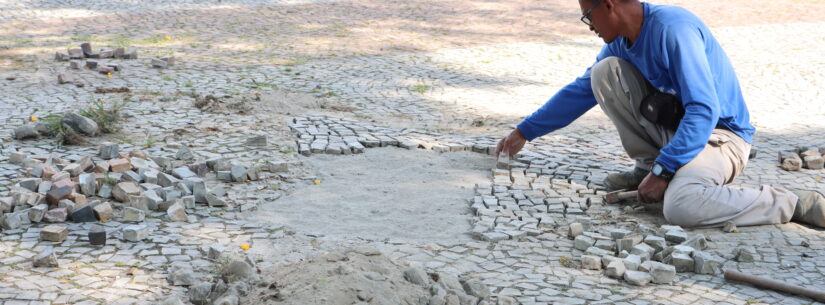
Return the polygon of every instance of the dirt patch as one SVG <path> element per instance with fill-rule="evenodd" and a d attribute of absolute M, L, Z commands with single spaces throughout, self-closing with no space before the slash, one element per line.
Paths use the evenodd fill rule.
<path fill-rule="evenodd" d="M 429 151 L 418 151 L 395 148 L 375 148 L 358 155 L 317 155 L 305 160 L 310 172 L 317 174 L 318 185 L 307 183 L 299 186 L 290 194 L 276 201 L 264 204 L 254 215 L 248 215 L 257 221 L 284 225 L 298 232 L 322 235 L 335 239 L 397 240 L 407 242 L 458 242 L 469 241 L 470 215 L 467 202 L 472 198 L 474 184 L 489 180 L 489 170 L 495 163 L 489 156 L 468 152 L 460 152 L 440 154 Z"/>
<path fill-rule="evenodd" d="M 260 96 L 257 95 L 236 97 L 230 96 L 222 96 L 220 97 L 212 95 L 201 96 L 196 94 L 193 106 L 205 112 L 232 114 L 248 114 L 253 107 L 251 104 L 252 101 L 260 101 Z"/>

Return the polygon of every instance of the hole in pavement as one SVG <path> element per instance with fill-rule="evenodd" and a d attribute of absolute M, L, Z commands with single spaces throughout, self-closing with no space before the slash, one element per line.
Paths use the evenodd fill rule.
<path fill-rule="evenodd" d="M 403 242 L 440 243 L 455 243 L 473 240 L 468 234 L 471 228 L 471 217 L 468 202 L 474 196 L 474 184 L 490 180 L 490 170 L 496 163 L 490 156 L 469 152 L 436 153 L 429 151 L 389 148 L 366 149 L 364 154 L 352 155 L 315 155 L 304 160 L 321 181 L 320 185 L 299 185 L 291 194 L 272 202 L 265 203 L 254 216 L 261 222 L 283 225 L 298 232 L 343 239 L 360 238 L 374 240 L 390 240 Z"/>

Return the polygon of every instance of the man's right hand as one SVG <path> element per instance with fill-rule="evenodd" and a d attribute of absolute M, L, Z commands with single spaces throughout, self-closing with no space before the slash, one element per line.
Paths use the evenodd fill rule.
<path fill-rule="evenodd" d="M 497 159 L 502 152 L 506 154 L 511 157 L 518 153 L 523 147 L 527 141 L 526 139 L 518 128 L 516 128 L 506 137 L 499 141 L 495 153 Z"/>

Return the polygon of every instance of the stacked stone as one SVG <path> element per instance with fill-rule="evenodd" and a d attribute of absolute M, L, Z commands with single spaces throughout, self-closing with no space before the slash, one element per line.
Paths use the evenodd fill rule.
<path fill-rule="evenodd" d="M 624 280 L 631 284 L 642 286 L 652 282 L 658 284 L 670 284 L 674 279 L 677 272 L 694 272 L 698 274 L 714 274 L 720 271 L 721 265 L 721 259 L 703 251 L 708 246 L 704 235 L 699 234 L 689 238 L 687 233 L 679 226 L 664 225 L 658 230 L 648 230 L 647 234 L 618 229 L 610 231 L 608 237 L 596 232 L 586 231 L 581 223 L 572 223 L 569 227 L 569 237 L 574 239 L 574 248 L 585 252 L 580 258 L 582 266 L 587 269 L 596 270 L 604 269 L 607 276 Z"/>
<path fill-rule="evenodd" d="M 283 171 L 286 164 L 281 162 L 270 162 L 265 166 L 250 166 L 219 159 L 199 161 L 188 147 L 181 146 L 173 157 L 150 157 L 140 150 L 134 150 L 126 154 L 120 153 L 118 145 L 113 143 L 102 143 L 97 156 L 86 156 L 75 162 L 67 162 L 53 157 L 31 156 L 18 152 L 11 153 L 10 161 L 26 169 L 26 178 L 21 178 L 8 197 L 0 197 L 0 225 L 7 230 L 19 228 L 25 224 L 43 222 L 57 223 L 69 220 L 76 222 L 110 221 L 114 218 L 113 208 L 123 208 L 122 215 L 124 222 L 142 222 L 147 212 L 156 211 L 166 212 L 169 220 L 184 222 L 190 220 L 185 210 L 195 208 L 196 204 L 206 204 L 212 207 L 228 207 L 225 197 L 226 192 L 221 185 L 207 189 L 205 178 L 208 171 L 215 171 L 220 178 L 226 173 L 232 178 L 224 181 L 242 182 L 259 179 L 261 171 Z M 138 241 L 149 232 L 138 226 L 128 230 L 130 234 L 123 233 L 126 239 Z"/>
<path fill-rule="evenodd" d="M 69 61 L 69 69 L 86 69 L 95 70 L 102 74 L 107 74 L 118 71 L 122 69 L 121 65 L 114 63 L 103 63 L 98 61 L 101 59 L 138 59 L 137 49 L 126 52 L 125 48 L 120 47 L 113 49 L 102 49 L 94 52 L 91 45 L 88 41 L 80 44 L 80 48 L 70 48 L 66 53 L 60 52 L 55 52 L 55 61 Z M 58 75 L 58 84 L 73 83 L 82 87 L 82 83 L 76 82 L 72 74 L 68 72 L 64 72 Z"/>
<path fill-rule="evenodd" d="M 825 154 L 825 147 L 818 148 L 816 147 L 803 147 L 790 151 L 783 151 L 779 152 L 779 163 L 782 168 L 789 171 L 798 171 L 802 168 L 814 170 L 820 170 L 825 168 L 825 158 L 823 158 L 823 154 Z"/>

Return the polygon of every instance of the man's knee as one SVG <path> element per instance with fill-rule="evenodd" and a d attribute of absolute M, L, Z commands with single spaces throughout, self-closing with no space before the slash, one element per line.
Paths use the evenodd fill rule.
<path fill-rule="evenodd" d="M 702 209 L 705 199 L 705 190 L 706 186 L 699 183 L 683 184 L 671 185 L 665 193 L 663 205 L 663 214 L 668 223 L 685 227 L 695 227 L 700 225 L 705 220 L 706 216 Z"/>
<path fill-rule="evenodd" d="M 611 72 L 615 69 L 614 67 L 618 66 L 624 60 L 618 57 L 611 56 L 601 60 L 592 67 L 590 73 L 591 79 L 591 83 L 595 89 L 596 85 L 602 83 L 610 83 L 610 78 Z"/>

